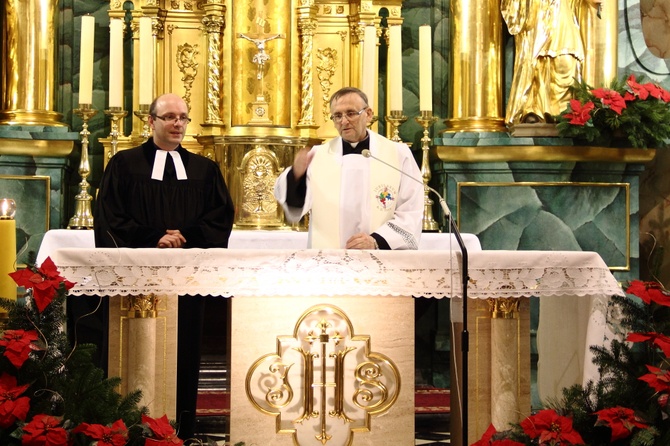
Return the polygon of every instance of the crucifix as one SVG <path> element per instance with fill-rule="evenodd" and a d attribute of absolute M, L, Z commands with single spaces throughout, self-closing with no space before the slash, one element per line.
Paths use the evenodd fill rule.
<path fill-rule="evenodd" d="M 251 61 L 257 66 L 257 71 L 256 78 L 258 82 L 256 101 L 253 103 L 254 117 L 249 123 L 252 124 L 267 124 L 272 122 L 267 117 L 267 103 L 264 96 L 263 87 L 264 70 L 266 65 L 269 61 L 270 57 L 265 50 L 266 48 L 266 42 L 276 39 L 284 39 L 284 34 L 267 34 L 263 33 L 253 34 L 248 34 L 238 33 L 236 37 L 248 40 L 256 46 L 257 50 Z"/>

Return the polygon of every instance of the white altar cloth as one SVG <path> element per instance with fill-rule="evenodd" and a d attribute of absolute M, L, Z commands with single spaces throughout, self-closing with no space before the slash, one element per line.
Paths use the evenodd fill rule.
<path fill-rule="evenodd" d="M 69 248 L 56 250 L 51 257 L 62 275 L 76 284 L 69 292 L 73 295 L 135 295 L 152 293 L 161 294 L 198 294 L 226 297 L 300 295 L 311 295 L 316 290 L 325 295 L 375 296 L 380 295 L 431 297 L 462 297 L 461 256 L 460 252 L 437 251 L 331 250 L 280 250 L 195 249 L 179 250 L 145 249 L 86 249 Z M 608 297 L 623 292 L 601 257 L 594 252 L 548 251 L 476 251 L 469 254 L 469 298 L 572 296 Z"/>
<path fill-rule="evenodd" d="M 308 232 L 295 231 L 241 230 L 233 230 L 229 240 L 229 249 L 307 249 Z M 35 261 L 39 265 L 58 248 L 95 248 L 94 231 L 88 230 L 53 229 L 46 232 L 43 238 Z M 458 245 L 454 236 L 447 233 L 422 233 L 419 250 L 459 250 Z M 462 238 L 468 252 L 481 250 L 481 245 L 477 236 L 470 234 L 462 234 Z"/>

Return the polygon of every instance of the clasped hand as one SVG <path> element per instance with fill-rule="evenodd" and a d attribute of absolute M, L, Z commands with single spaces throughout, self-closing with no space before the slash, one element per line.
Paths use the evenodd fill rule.
<path fill-rule="evenodd" d="M 157 248 L 181 248 L 185 245 L 186 241 L 185 237 L 181 234 L 179 230 L 170 230 L 168 229 L 158 242 Z"/>

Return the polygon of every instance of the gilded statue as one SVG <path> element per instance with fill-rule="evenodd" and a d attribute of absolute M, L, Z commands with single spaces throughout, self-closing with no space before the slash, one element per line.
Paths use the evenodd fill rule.
<path fill-rule="evenodd" d="M 584 45 L 577 17 L 585 11 L 598 15 L 601 0 L 501 0 L 501 13 L 515 42 L 514 74 L 506 111 L 506 120 L 507 124 L 549 122 L 564 109 L 571 97 L 570 87 L 577 81 L 581 81 L 582 67 L 585 58 Z"/>

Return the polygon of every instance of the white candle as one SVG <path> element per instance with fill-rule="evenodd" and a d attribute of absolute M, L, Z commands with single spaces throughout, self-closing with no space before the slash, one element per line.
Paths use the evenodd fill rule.
<path fill-rule="evenodd" d="M 153 68 L 154 54 L 152 30 L 152 19 L 149 17 L 140 17 L 139 22 L 139 104 L 148 105 L 152 102 L 153 96 Z"/>
<path fill-rule="evenodd" d="M 95 17 L 86 15 L 88 16 L 82 16 L 81 23 L 80 48 L 80 60 L 79 73 L 80 77 L 79 88 L 79 104 L 92 104 L 92 89 L 93 67 L 94 45 Z"/>
<path fill-rule="evenodd" d="M 369 25 L 365 27 L 364 37 L 363 56 L 361 87 L 361 90 L 367 95 L 370 107 L 374 108 L 375 102 L 375 85 L 377 77 L 375 68 L 377 64 L 377 38 L 375 26 Z"/>
<path fill-rule="evenodd" d="M 125 22 L 120 19 L 110 19 L 110 48 L 109 71 L 109 108 L 116 107 L 123 108 L 123 33 Z"/>
<path fill-rule="evenodd" d="M 422 25 L 419 29 L 419 63 L 420 81 L 419 85 L 420 95 L 420 111 L 432 111 L 432 40 L 431 36 L 432 32 L 430 25 Z"/>
<path fill-rule="evenodd" d="M 389 28 L 390 35 L 389 38 L 389 58 L 388 71 L 389 89 L 388 93 L 389 97 L 389 106 L 391 111 L 403 110 L 402 67 L 402 53 L 401 30 L 401 25 L 394 25 Z"/>

